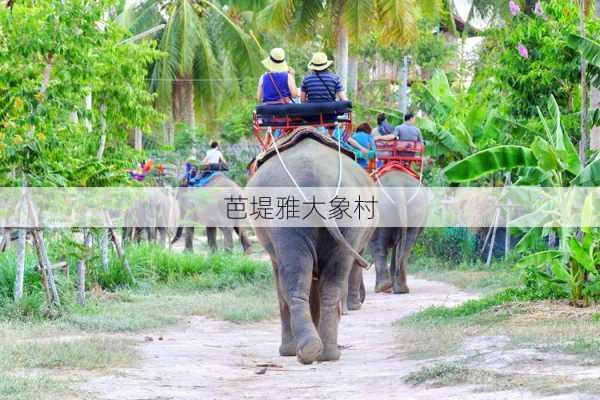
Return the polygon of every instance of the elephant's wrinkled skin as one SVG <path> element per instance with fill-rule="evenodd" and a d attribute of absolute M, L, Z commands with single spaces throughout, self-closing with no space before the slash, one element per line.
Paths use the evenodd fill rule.
<path fill-rule="evenodd" d="M 427 196 L 425 190 L 418 190 L 421 186 L 418 180 L 406 173 L 399 171 L 390 171 L 380 178 L 381 185 L 385 188 L 403 188 L 401 189 L 388 189 L 388 193 L 395 201 L 396 205 L 386 205 L 396 207 L 400 221 L 407 221 L 404 227 L 378 227 L 373 234 L 369 242 L 369 251 L 374 258 L 376 270 L 375 292 L 383 292 L 391 290 L 397 294 L 408 293 L 409 289 L 407 285 L 406 274 L 408 261 L 410 254 L 418 236 L 422 230 L 428 214 Z M 350 311 L 360 309 L 362 302 L 358 294 L 362 279 L 362 271 L 355 267 L 351 275 L 361 275 L 349 280 L 348 297 L 347 306 Z M 390 249 L 392 253 L 390 266 L 388 269 L 387 259 Z"/>
<path fill-rule="evenodd" d="M 357 253 L 364 250 L 373 231 L 369 227 L 341 228 L 335 232 L 325 227 L 271 227 L 255 227 L 258 238 L 269 254 L 273 265 L 280 306 L 282 333 L 282 341 L 279 351 L 282 356 L 297 356 L 301 363 L 337 360 L 341 354 L 337 344 L 338 326 L 341 314 L 341 300 L 352 266 L 357 258 L 343 244 L 344 239 Z M 282 158 L 300 187 L 336 187 L 338 180 L 338 152 L 311 139 L 305 139 L 292 148 L 281 153 Z M 279 158 L 275 156 L 264 163 L 248 183 L 247 192 L 253 188 L 266 187 L 293 187 L 292 181 L 282 166 Z M 361 195 L 367 198 L 374 195 L 373 181 L 350 157 L 343 156 L 343 176 L 341 187 L 360 187 Z M 340 231 L 343 237 L 334 238 Z"/>
<path fill-rule="evenodd" d="M 180 212 L 183 216 L 190 212 L 194 214 L 194 207 L 202 208 L 202 219 L 198 213 L 195 219 L 200 220 L 202 224 L 206 226 L 206 232 L 209 249 L 212 253 L 217 250 L 217 229 L 220 229 L 223 234 L 224 240 L 224 246 L 226 250 L 233 250 L 233 232 L 235 231 L 238 235 L 244 252 L 248 254 L 251 250 L 251 244 L 247 234 L 246 228 L 239 226 L 227 226 L 228 217 L 223 211 L 222 207 L 217 206 L 197 204 L 194 200 L 187 200 L 183 196 L 179 202 L 181 208 Z M 213 178 L 204 186 L 196 190 L 207 188 L 225 188 L 225 193 L 222 197 L 227 197 L 231 196 L 236 197 L 243 195 L 243 190 L 235 182 L 224 175 L 218 175 Z M 175 243 L 185 232 L 185 251 L 193 251 L 193 240 L 195 228 L 191 227 L 181 228 L 180 227 L 171 243 Z M 206 207 L 214 207 L 207 211 Z"/>

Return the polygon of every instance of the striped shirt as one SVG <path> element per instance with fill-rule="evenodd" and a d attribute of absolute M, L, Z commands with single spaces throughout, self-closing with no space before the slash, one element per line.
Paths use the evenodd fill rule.
<path fill-rule="evenodd" d="M 309 104 L 310 103 L 330 102 L 336 100 L 336 94 L 344 90 L 340 77 L 338 75 L 328 72 L 314 72 L 304 78 L 301 89 L 303 93 L 306 93 Z"/>

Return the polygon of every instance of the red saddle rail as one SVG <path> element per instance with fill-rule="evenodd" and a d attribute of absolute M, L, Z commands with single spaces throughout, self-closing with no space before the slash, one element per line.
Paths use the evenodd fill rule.
<path fill-rule="evenodd" d="M 329 135 L 331 135 L 337 124 L 341 125 L 344 131 L 343 140 L 347 140 L 351 133 L 352 127 L 352 117 L 350 112 L 347 120 L 334 122 L 325 121 L 322 114 L 318 114 L 319 122 L 308 124 L 304 122 L 303 118 L 285 117 L 273 117 L 271 123 L 273 124 L 261 124 L 255 112 L 253 118 L 253 133 L 260 145 L 263 151 L 270 148 L 273 142 L 273 134 L 276 129 L 280 129 L 280 134 L 277 138 L 285 137 L 300 127 L 311 126 L 317 128 L 323 127 L 328 130 Z"/>
<path fill-rule="evenodd" d="M 379 140 L 376 142 L 377 156 L 377 160 L 383 162 L 383 167 L 375 168 L 374 162 L 371 176 L 376 180 L 391 170 L 398 170 L 409 174 L 417 179 L 421 179 L 424 152 L 426 148 L 422 142 L 412 141 L 391 140 L 387 141 Z"/>

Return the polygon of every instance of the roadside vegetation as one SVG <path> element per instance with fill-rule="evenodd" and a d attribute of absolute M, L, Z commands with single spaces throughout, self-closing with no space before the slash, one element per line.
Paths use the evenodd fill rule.
<path fill-rule="evenodd" d="M 14 282 L 13 253 L 10 249 L 0 255 L 0 359 L 0 399 L 29 399 L 37 396 L 38 392 L 50 399 L 72 395 L 77 383 L 85 373 L 98 373 L 109 369 L 135 365 L 138 359 L 135 346 L 147 339 L 140 333 L 185 322 L 186 317 L 203 316 L 239 323 L 251 322 L 273 317 L 277 312 L 277 303 L 271 281 L 271 268 L 268 263 L 238 254 L 219 253 L 208 255 L 174 252 L 154 245 L 144 244 L 127 246 L 127 256 L 134 280 L 125 273 L 120 258 L 111 259 L 108 270 L 104 270 L 99 259 L 88 263 L 91 276 L 97 276 L 97 280 L 87 280 L 91 285 L 85 305 L 78 305 L 73 275 L 56 274 L 63 300 L 60 311 L 50 316 L 40 287 L 39 274 L 33 270 L 35 257 L 32 253 L 27 255 L 27 292 L 19 304 L 12 301 Z M 52 252 L 59 252 L 59 248 L 52 247 Z"/>
<path fill-rule="evenodd" d="M 481 261 L 474 261 L 467 252 L 464 260 L 449 259 L 440 254 L 434 254 L 426 248 L 417 246 L 418 256 L 413 257 L 410 269 L 418 277 L 447 282 L 481 296 L 455 307 L 433 306 L 396 322 L 395 326 L 404 356 L 424 361 L 423 366 L 404 378 L 407 383 L 435 387 L 454 385 L 476 385 L 476 391 L 524 390 L 545 395 L 577 392 L 598 395 L 600 388 L 595 374 L 600 374 L 600 342 L 597 333 L 600 328 L 600 306 L 574 307 L 570 304 L 569 295 L 560 286 L 538 279 L 536 274 L 514 260 L 498 261 L 488 265 Z M 444 236 L 444 229 L 433 233 L 425 231 L 425 243 L 428 236 Z M 457 242 L 453 248 L 465 246 Z M 446 236 L 456 236 L 451 230 Z"/>

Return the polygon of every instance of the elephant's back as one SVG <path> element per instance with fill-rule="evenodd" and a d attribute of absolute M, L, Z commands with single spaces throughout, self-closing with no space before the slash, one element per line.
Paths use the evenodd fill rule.
<path fill-rule="evenodd" d="M 299 186 L 308 187 L 334 187 L 338 186 L 340 159 L 342 163 L 342 175 L 341 186 L 350 187 L 372 187 L 373 183 L 368 174 L 352 159 L 336 150 L 311 139 L 307 138 L 290 148 L 280 153 L 281 158 L 276 155 L 267 160 L 258 170 L 248 183 L 248 187 L 289 187 L 294 185 L 287 171 L 292 175 Z"/>

